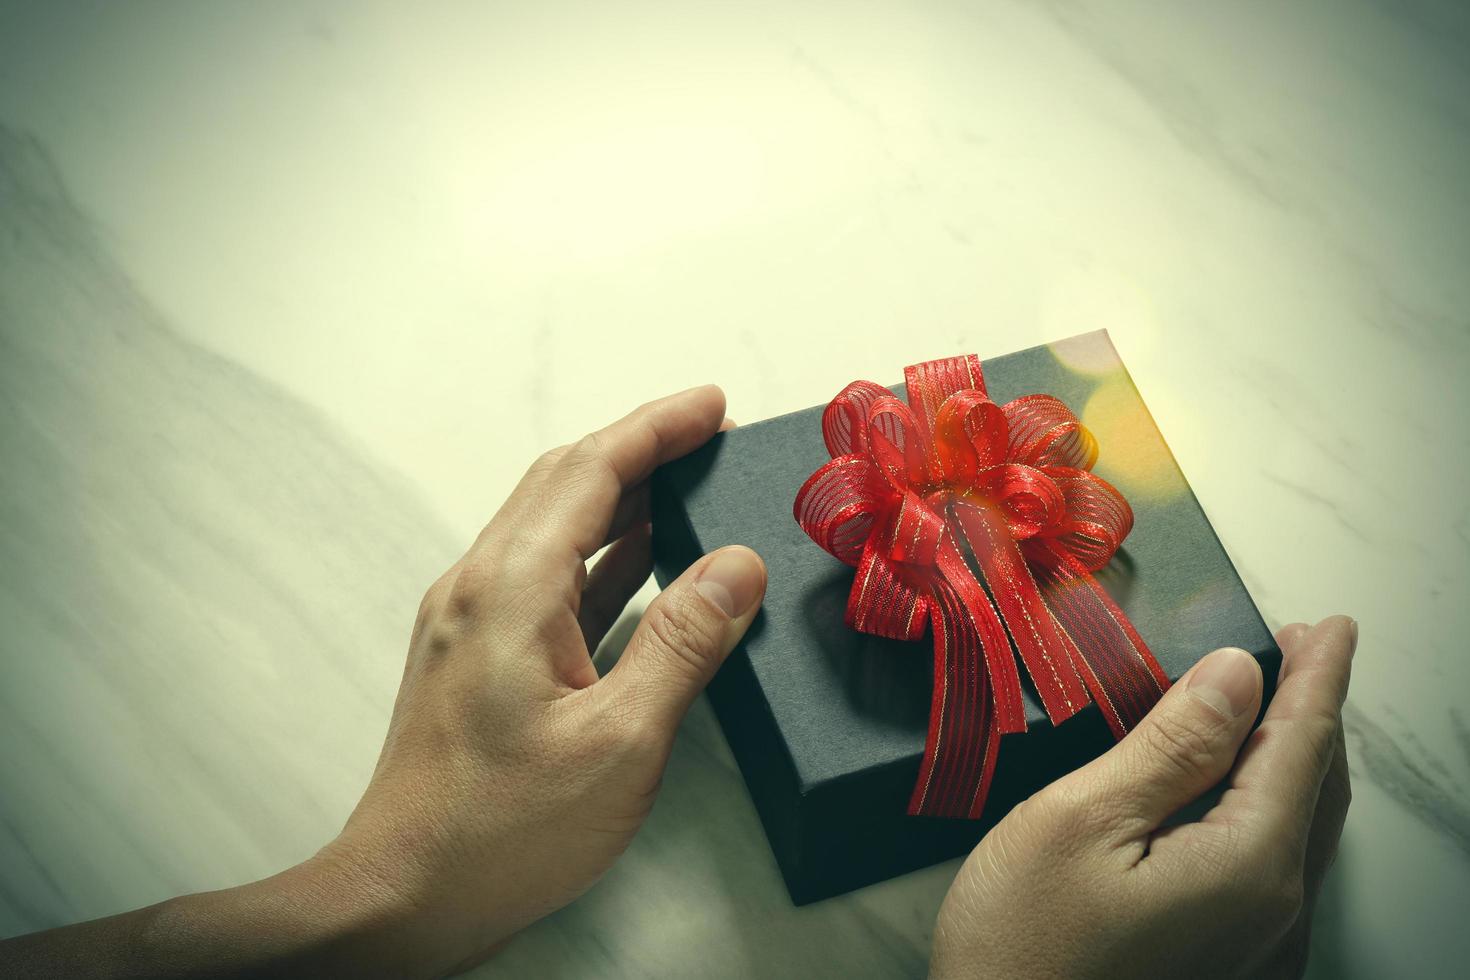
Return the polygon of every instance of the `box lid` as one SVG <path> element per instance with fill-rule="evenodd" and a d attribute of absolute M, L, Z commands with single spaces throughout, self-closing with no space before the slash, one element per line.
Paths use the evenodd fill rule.
<path fill-rule="evenodd" d="M 659 470 L 663 500 L 678 500 L 697 554 L 735 543 L 753 547 L 766 561 L 769 577 L 763 609 L 735 656 L 747 657 L 751 673 L 781 736 L 803 794 L 832 781 L 848 779 L 877 767 L 918 766 L 927 729 L 933 650 L 931 632 L 918 642 L 895 641 L 852 631 L 842 619 L 854 570 L 827 554 L 806 536 L 791 515 L 797 488 L 828 459 L 819 424 L 824 404 L 722 433 L 697 452 Z M 1100 454 L 1094 471 L 1123 491 L 1135 513 L 1135 526 L 1121 549 L 1098 579 L 1127 613 L 1171 679 L 1181 675 L 1208 650 L 1234 644 L 1262 657 L 1275 649 L 1274 642 L 1104 330 L 983 361 L 988 392 L 999 403 L 1036 391 L 1054 395 L 1067 404 L 1099 440 Z M 1028 723 L 1049 727 L 1041 704 L 1027 684 L 1025 694 Z"/>

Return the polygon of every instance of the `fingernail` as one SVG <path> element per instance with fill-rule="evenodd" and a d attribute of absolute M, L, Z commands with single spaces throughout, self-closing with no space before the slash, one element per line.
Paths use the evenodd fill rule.
<path fill-rule="evenodd" d="M 1350 637 L 1350 656 L 1354 655 L 1358 644 L 1359 628 L 1357 619 L 1349 619 Z"/>
<path fill-rule="evenodd" d="M 1238 717 L 1254 702 L 1259 670 L 1250 654 L 1240 648 L 1222 648 L 1207 655 L 1195 669 L 1191 676 L 1188 689 L 1189 693 L 1207 702 L 1227 717 Z"/>
<path fill-rule="evenodd" d="M 758 556 L 746 547 L 734 546 L 717 551 L 705 565 L 694 586 L 697 590 L 721 609 L 727 617 L 735 618 L 749 610 L 759 597 L 764 587 L 764 567 Z"/>

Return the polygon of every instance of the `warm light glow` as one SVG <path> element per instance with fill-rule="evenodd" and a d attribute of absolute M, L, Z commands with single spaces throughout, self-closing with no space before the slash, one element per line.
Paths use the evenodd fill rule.
<path fill-rule="evenodd" d="M 1099 440 L 1100 453 L 1095 472 L 1112 483 L 1130 500 L 1146 497 L 1153 500 L 1166 499 L 1183 493 L 1187 488 L 1166 447 L 1160 439 L 1136 390 L 1124 372 L 1118 370 L 1100 385 L 1088 400 L 1081 413 L 1081 420 Z"/>

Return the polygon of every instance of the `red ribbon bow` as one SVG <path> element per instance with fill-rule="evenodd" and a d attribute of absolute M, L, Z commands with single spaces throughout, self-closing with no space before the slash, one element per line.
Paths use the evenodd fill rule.
<path fill-rule="evenodd" d="M 804 531 L 825 550 L 857 569 L 844 618 L 853 629 L 895 639 L 918 640 L 931 617 L 934 629 L 934 684 L 925 754 L 907 812 L 914 815 L 978 818 L 994 771 L 1000 735 L 1027 730 L 1014 650 L 1019 655 L 1054 726 L 1095 700 L 1117 739 L 1139 722 L 1170 682 L 1131 622 L 1091 574 L 1106 565 L 1132 528 L 1132 510 L 1117 489 L 1091 472 L 1098 443 L 1061 400 L 1037 393 L 998 406 L 988 398 L 979 357 L 966 355 L 906 367 L 907 406 L 879 384 L 856 380 L 836 396 L 825 410 L 821 427 L 832 460 L 812 474 L 797 493 L 793 513 Z"/>

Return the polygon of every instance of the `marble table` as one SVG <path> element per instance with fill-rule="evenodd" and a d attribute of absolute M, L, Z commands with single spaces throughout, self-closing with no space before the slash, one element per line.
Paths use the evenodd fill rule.
<path fill-rule="evenodd" d="M 819 402 L 856 376 L 894 382 L 905 363 L 967 350 L 986 356 L 1106 326 L 1270 624 L 1349 611 L 1363 626 L 1347 720 L 1356 797 L 1313 940 L 1314 977 L 1442 976 L 1470 958 L 1470 721 L 1467 716 L 1470 567 L 1470 17 L 1456 1 L 1293 3 L 583 3 L 119 3 L 2 5 L 0 27 L 0 936 L 64 923 L 268 874 L 309 854 L 339 827 L 371 772 L 420 593 L 472 538 L 534 455 L 665 391 L 713 380 L 725 386 L 732 416 L 749 421 Z M 702 701 L 689 715 L 654 814 L 628 854 L 586 898 L 519 936 L 483 976 L 910 976 L 923 973 L 932 922 L 955 861 L 810 907 L 792 909 L 718 727 Z M 624 638 L 651 584 L 613 636 Z"/>

